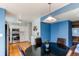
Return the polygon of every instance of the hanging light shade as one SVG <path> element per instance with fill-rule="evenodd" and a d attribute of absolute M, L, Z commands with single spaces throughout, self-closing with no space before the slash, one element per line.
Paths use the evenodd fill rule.
<path fill-rule="evenodd" d="M 51 23 L 56 21 L 56 19 L 54 17 L 50 16 L 46 18 L 45 21 L 46 22 Z"/>
<path fill-rule="evenodd" d="M 44 22 L 51 23 L 56 21 L 56 19 L 54 17 L 50 16 L 48 16 L 44 21 Z M 48 3 L 49 7 L 49 14 L 51 11 L 51 3 Z"/>

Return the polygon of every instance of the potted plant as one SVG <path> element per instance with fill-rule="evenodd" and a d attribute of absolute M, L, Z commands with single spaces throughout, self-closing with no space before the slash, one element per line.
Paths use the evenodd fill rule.
<path fill-rule="evenodd" d="M 46 40 L 45 43 L 46 48 L 49 48 L 49 40 Z"/>

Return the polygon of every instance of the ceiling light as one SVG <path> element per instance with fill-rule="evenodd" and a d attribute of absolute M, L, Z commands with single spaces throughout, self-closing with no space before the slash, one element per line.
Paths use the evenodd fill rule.
<path fill-rule="evenodd" d="M 51 16 L 50 16 L 44 20 L 46 20 L 46 22 L 51 23 L 56 21 L 56 19 Z"/>
<path fill-rule="evenodd" d="M 50 16 L 48 16 L 44 21 L 44 22 L 51 23 L 56 21 L 56 19 L 54 17 Z M 51 3 L 48 3 L 49 7 L 49 14 L 51 11 Z"/>

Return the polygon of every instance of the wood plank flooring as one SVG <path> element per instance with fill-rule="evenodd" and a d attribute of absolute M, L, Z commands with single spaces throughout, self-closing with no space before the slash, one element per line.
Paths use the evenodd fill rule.
<path fill-rule="evenodd" d="M 20 42 L 18 43 L 14 43 L 9 45 L 9 56 L 21 56 L 21 55 L 17 47 L 18 44 L 23 50 L 24 52 L 30 45 L 31 47 L 31 43 L 29 42 Z"/>

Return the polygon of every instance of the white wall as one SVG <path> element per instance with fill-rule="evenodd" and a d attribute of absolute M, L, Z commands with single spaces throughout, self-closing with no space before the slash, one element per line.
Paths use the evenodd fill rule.
<path fill-rule="evenodd" d="M 32 36 L 36 36 L 36 32 L 38 32 L 39 32 L 39 36 L 40 36 L 40 18 L 37 19 L 33 21 L 32 22 Z M 33 32 L 33 27 L 36 26 L 37 26 L 37 31 L 35 32 L 34 30 Z"/>
<path fill-rule="evenodd" d="M 35 45 L 35 39 L 36 37 L 40 37 L 40 18 L 38 18 L 33 21 L 32 22 L 32 30 L 31 43 L 33 45 Z M 36 26 L 37 26 L 37 31 L 33 31 L 33 27 Z M 37 36 L 37 32 L 39 32 L 39 36 Z"/>

